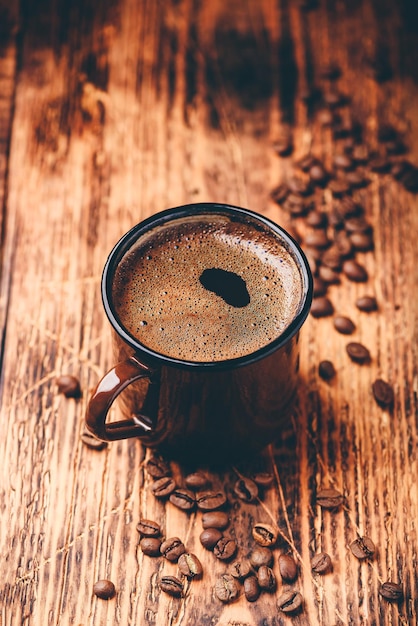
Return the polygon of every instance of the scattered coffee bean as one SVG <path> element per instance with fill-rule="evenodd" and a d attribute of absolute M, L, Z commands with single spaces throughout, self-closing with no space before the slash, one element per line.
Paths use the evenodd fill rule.
<path fill-rule="evenodd" d="M 332 362 L 328 360 L 324 360 L 320 362 L 318 370 L 319 374 L 320 377 L 324 380 L 330 380 L 334 377 L 336 373 L 335 368 Z"/>
<path fill-rule="evenodd" d="M 270 195 L 271 195 L 272 200 L 276 202 L 277 204 L 281 204 L 286 198 L 289 193 L 289 189 L 287 185 L 285 184 L 280 184 L 280 185 L 273 189 Z"/>
<path fill-rule="evenodd" d="M 355 232 L 350 235 L 350 239 L 355 250 L 359 251 L 366 252 L 373 250 L 374 246 L 373 238 L 370 234 L 366 233 L 359 232 Z"/>
<path fill-rule="evenodd" d="M 102 579 L 93 584 L 93 591 L 96 596 L 102 599 L 108 600 L 114 597 L 116 593 L 115 585 L 111 580 Z"/>
<path fill-rule="evenodd" d="M 344 154 L 336 154 L 334 157 L 333 161 L 334 165 L 336 168 L 340 168 L 345 170 L 349 170 L 353 168 L 353 161 L 348 155 L 343 153 Z"/>
<path fill-rule="evenodd" d="M 311 311 L 311 315 L 316 318 L 319 318 L 329 316 L 333 314 L 334 310 L 333 306 L 330 300 L 326 297 L 317 297 L 312 300 Z"/>
<path fill-rule="evenodd" d="M 409 170 L 402 176 L 401 182 L 405 189 L 410 192 L 416 193 L 418 190 L 418 168 L 411 166 Z"/>
<path fill-rule="evenodd" d="M 311 568 L 314 573 L 321 574 L 329 573 L 332 569 L 332 561 L 330 555 L 324 552 L 322 552 L 317 554 L 312 558 L 311 563 Z"/>
<path fill-rule="evenodd" d="M 156 498 L 165 498 L 169 496 L 173 493 L 176 488 L 176 483 L 174 479 L 170 476 L 164 476 L 164 477 L 156 479 L 152 485 L 151 490 L 153 494 Z"/>
<path fill-rule="evenodd" d="M 346 345 L 346 351 L 351 360 L 357 363 L 362 364 L 366 363 L 370 361 L 370 353 L 368 349 L 363 345 L 357 342 L 352 342 Z"/>
<path fill-rule="evenodd" d="M 327 247 L 330 245 L 330 241 L 325 230 L 317 229 L 312 232 L 307 234 L 305 238 L 305 246 L 312 247 L 322 249 Z"/>
<path fill-rule="evenodd" d="M 406 174 L 411 170 L 411 164 L 407 161 L 403 160 L 401 161 L 397 161 L 391 165 L 391 174 L 396 180 L 401 181 Z"/>
<path fill-rule="evenodd" d="M 192 579 L 201 577 L 203 573 L 203 569 L 202 565 L 197 556 L 191 553 L 184 553 L 179 556 L 178 563 L 178 567 L 180 572 L 189 579 Z"/>
<path fill-rule="evenodd" d="M 321 259 L 323 265 L 335 271 L 340 271 L 342 265 L 343 257 L 337 245 L 333 244 L 329 249 L 325 251 Z"/>
<path fill-rule="evenodd" d="M 324 102 L 328 107 L 333 108 L 341 107 L 343 105 L 347 103 L 347 97 L 335 89 L 330 89 L 323 93 L 323 98 Z"/>
<path fill-rule="evenodd" d="M 254 571 L 248 559 L 244 559 L 240 561 L 237 561 L 231 565 L 230 572 L 233 577 L 241 581 L 254 572 Z"/>
<path fill-rule="evenodd" d="M 271 550 L 265 547 L 261 547 L 253 549 L 249 556 L 249 560 L 251 564 L 255 569 L 259 569 L 262 565 L 271 566 L 273 562 L 273 554 Z"/>
<path fill-rule="evenodd" d="M 157 522 L 143 518 L 139 522 L 136 528 L 139 533 L 142 537 L 159 537 L 161 533 L 161 529 L 159 524 Z"/>
<path fill-rule="evenodd" d="M 182 541 L 177 537 L 173 537 L 165 540 L 161 543 L 160 552 L 168 561 L 173 562 L 177 562 L 180 555 L 185 553 L 186 549 Z"/>
<path fill-rule="evenodd" d="M 291 192 L 297 195 L 304 196 L 309 195 L 312 191 L 312 189 L 309 180 L 305 180 L 297 176 L 293 176 L 286 182 Z"/>
<path fill-rule="evenodd" d="M 223 537 L 222 532 L 217 528 L 206 528 L 200 535 L 200 542 L 205 549 L 209 550 L 213 550 L 218 541 Z"/>
<path fill-rule="evenodd" d="M 63 394 L 67 398 L 80 398 L 82 394 L 79 380 L 75 376 L 69 375 L 61 375 L 54 380 L 58 388 L 58 393 Z"/>
<path fill-rule="evenodd" d="M 373 395 L 376 401 L 381 407 L 386 408 L 392 406 L 394 401 L 394 392 L 392 386 L 387 382 L 382 379 L 376 379 L 372 385 L 372 389 Z"/>
<path fill-rule="evenodd" d="M 218 509 L 225 505 L 227 501 L 226 494 L 222 491 L 209 491 L 198 494 L 196 500 L 198 508 L 203 511 L 210 511 Z"/>
<path fill-rule="evenodd" d="M 266 590 L 264 591 L 272 592 L 276 589 L 277 583 L 275 575 L 273 571 L 269 566 L 263 565 L 258 570 L 257 575 L 258 583 L 261 589 Z"/>
<path fill-rule="evenodd" d="M 327 218 L 327 214 L 323 211 L 319 211 L 315 210 L 310 212 L 306 219 L 306 224 L 313 228 L 317 228 L 322 229 L 326 227 L 328 219 Z"/>
<path fill-rule="evenodd" d="M 351 171 L 346 173 L 346 180 L 353 189 L 359 189 L 366 186 L 370 184 L 371 180 L 361 173 L 357 171 Z"/>
<path fill-rule="evenodd" d="M 277 600 L 277 606 L 279 610 L 285 613 L 289 614 L 293 614 L 298 612 L 302 607 L 303 602 L 301 594 L 295 590 L 291 589 L 285 591 L 281 594 Z"/>
<path fill-rule="evenodd" d="M 364 217 L 360 216 L 353 216 L 345 221 L 345 227 L 346 231 L 350 234 L 355 233 L 370 233 L 372 229 L 370 224 Z"/>
<path fill-rule="evenodd" d="M 252 529 L 252 535 L 255 541 L 260 545 L 266 547 L 271 547 L 276 543 L 278 535 L 276 528 L 269 524 L 263 523 L 256 523 Z"/>
<path fill-rule="evenodd" d="M 352 153 L 352 157 L 355 162 L 359 164 L 363 165 L 367 163 L 369 158 L 369 150 L 367 146 L 363 144 L 359 144 L 355 146 L 354 147 Z"/>
<path fill-rule="evenodd" d="M 371 171 L 378 173 L 385 173 L 390 170 L 391 164 L 387 157 L 384 155 L 377 155 L 370 159 L 369 164 Z"/>
<path fill-rule="evenodd" d="M 102 441 L 89 432 L 87 428 L 84 428 L 80 436 L 81 440 L 86 447 L 99 451 L 103 450 L 107 447 L 107 443 L 104 441 Z"/>
<path fill-rule="evenodd" d="M 338 284 L 341 282 L 338 273 L 328 266 L 322 265 L 319 269 L 319 278 L 329 285 L 334 284 Z"/>
<path fill-rule="evenodd" d="M 306 154 L 298 160 L 295 164 L 295 166 L 305 173 L 307 173 L 310 169 L 313 166 L 318 162 L 317 158 L 314 155 L 310 154 Z"/>
<path fill-rule="evenodd" d="M 334 326 L 337 331 L 342 334 L 352 334 L 355 330 L 355 326 L 351 319 L 345 316 L 336 316 L 334 319 Z"/>
<path fill-rule="evenodd" d="M 402 586 L 398 584 L 393 582 L 387 581 L 382 584 L 379 589 L 379 594 L 385 599 L 390 602 L 400 602 L 404 597 Z"/>
<path fill-rule="evenodd" d="M 202 517 L 202 526 L 204 529 L 213 528 L 222 530 L 226 528 L 229 524 L 230 520 L 228 514 L 223 511 L 210 511 L 203 514 Z"/>
<path fill-rule="evenodd" d="M 353 247 L 349 238 L 343 231 L 336 233 L 334 240 L 334 245 L 336 249 L 339 253 L 342 259 L 348 258 L 351 255 Z"/>
<path fill-rule="evenodd" d="M 328 284 L 320 278 L 318 277 L 314 277 L 314 282 L 313 297 L 315 298 L 324 296 L 327 292 L 328 286 Z"/>
<path fill-rule="evenodd" d="M 338 79 L 341 75 L 341 70 L 339 66 L 334 63 L 331 62 L 327 65 L 323 66 L 321 70 L 320 71 L 320 76 L 322 79 L 329 80 L 334 80 Z"/>
<path fill-rule="evenodd" d="M 342 269 L 347 278 L 352 281 L 357 282 L 364 282 L 368 280 L 368 275 L 366 270 L 363 266 L 353 259 L 348 260 L 344 261 Z"/>
<path fill-rule="evenodd" d="M 239 594 L 239 589 L 238 585 L 236 581 L 232 575 L 227 573 L 222 575 L 216 580 L 215 587 L 215 593 L 219 600 L 223 602 L 230 602 L 238 598 Z"/>
<path fill-rule="evenodd" d="M 336 179 L 331 181 L 328 186 L 329 189 L 335 197 L 339 198 L 350 192 L 350 187 L 349 183 L 345 180 L 340 179 Z"/>
<path fill-rule="evenodd" d="M 377 302 L 375 297 L 371 296 L 362 296 L 357 299 L 355 303 L 358 309 L 364 312 L 372 312 L 377 310 Z"/>
<path fill-rule="evenodd" d="M 314 185 L 324 186 L 329 179 L 329 175 L 321 163 L 314 163 L 309 170 L 310 179 Z"/>
<path fill-rule="evenodd" d="M 193 491 L 185 489 L 176 489 L 169 495 L 169 500 L 173 505 L 182 510 L 190 512 L 195 508 L 196 502 L 195 495 Z"/>
<path fill-rule="evenodd" d="M 160 538 L 154 537 L 145 537 L 140 540 L 139 545 L 141 550 L 145 555 L 153 557 L 161 556 L 160 548 L 162 541 Z"/>
<path fill-rule="evenodd" d="M 257 578 L 254 574 L 245 578 L 243 582 L 243 586 L 244 592 L 246 599 L 250 602 L 255 602 L 259 598 L 261 590 Z"/>
<path fill-rule="evenodd" d="M 266 472 L 256 472 L 252 477 L 254 481 L 259 487 L 263 488 L 267 488 L 269 487 L 273 484 L 274 480 L 274 476 L 272 473 Z"/>
<path fill-rule="evenodd" d="M 237 551 L 237 545 L 235 541 L 231 538 L 226 537 L 222 537 L 216 544 L 213 549 L 213 553 L 218 559 L 223 561 L 227 561 L 233 558 Z"/>
<path fill-rule="evenodd" d="M 173 576 L 166 575 L 161 577 L 159 585 L 162 591 L 174 597 L 181 597 L 183 593 L 183 584 L 177 577 Z"/>
<path fill-rule="evenodd" d="M 154 478 L 162 478 L 171 475 L 171 470 L 169 466 L 162 458 L 156 456 L 152 456 L 146 464 L 146 469 L 149 475 L 150 475 Z"/>
<path fill-rule="evenodd" d="M 197 471 L 190 474 L 185 477 L 185 484 L 189 489 L 196 490 L 200 490 L 205 488 L 209 486 L 210 484 L 209 478 L 203 472 Z"/>
<path fill-rule="evenodd" d="M 343 503 L 344 499 L 343 495 L 338 491 L 332 488 L 328 488 L 326 489 L 322 489 L 317 492 L 316 498 L 316 502 L 321 508 L 328 509 L 332 510 L 337 508 Z"/>
<path fill-rule="evenodd" d="M 360 537 L 353 541 L 350 545 L 350 549 L 352 553 L 357 559 L 362 560 L 369 558 L 372 558 L 375 552 L 375 546 L 372 540 L 368 537 L 364 536 L 365 537 Z"/>
<path fill-rule="evenodd" d="M 298 574 L 298 570 L 297 563 L 291 555 L 285 554 L 281 554 L 278 559 L 279 570 L 281 577 L 284 582 L 291 583 L 297 578 Z"/>
<path fill-rule="evenodd" d="M 240 477 L 236 482 L 234 486 L 234 492 L 239 498 L 245 502 L 250 503 L 255 501 L 258 497 L 258 487 L 256 483 L 252 479 L 245 477 Z"/>

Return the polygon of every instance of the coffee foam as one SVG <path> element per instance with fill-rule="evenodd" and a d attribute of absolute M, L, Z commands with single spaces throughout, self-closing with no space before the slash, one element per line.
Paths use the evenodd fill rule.
<path fill-rule="evenodd" d="M 212 215 L 207 217 L 197 216 L 156 228 L 137 242 L 121 261 L 116 271 L 113 292 L 113 305 L 122 324 L 137 340 L 156 352 L 178 359 L 197 362 L 207 362 L 227 360 L 251 354 L 280 336 L 298 312 L 302 295 L 302 281 L 297 263 L 280 238 L 269 231 L 248 223 L 234 222 L 223 216 Z M 220 295 L 205 288 L 200 280 L 203 272 L 209 269 L 218 269 L 235 274 L 244 280 L 250 297 L 248 305 L 237 307 L 227 303 Z"/>

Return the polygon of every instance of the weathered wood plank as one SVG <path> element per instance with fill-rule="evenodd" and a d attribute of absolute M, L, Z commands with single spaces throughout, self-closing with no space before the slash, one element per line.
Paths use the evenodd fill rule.
<path fill-rule="evenodd" d="M 118 442 L 99 452 L 88 449 L 79 441 L 89 391 L 112 362 L 110 335 L 100 301 L 100 274 L 107 254 L 117 239 L 140 219 L 169 206 L 206 199 L 247 206 L 306 233 L 303 219 L 293 220 L 268 197 L 272 188 L 292 173 L 294 161 L 311 149 L 331 168 L 333 155 L 343 147 L 320 123 L 315 106 L 306 107 L 300 96 L 305 88 L 325 85 L 319 71 L 332 60 L 343 68 L 338 87 L 353 100 L 344 113 L 361 122 L 368 145 L 376 147 L 376 129 L 388 121 L 406 133 L 411 160 L 418 164 L 416 55 L 418 38 L 406 3 L 383 2 L 321 3 L 316 10 L 303 11 L 292 1 L 231 2 L 104 0 L 97 3 L 44 3 L 35 10 L 23 2 L 18 52 L 14 40 L 0 60 L 0 107 L 1 158 L 8 157 L 0 174 L 5 219 L 1 294 L 5 339 L 2 375 L 1 501 L 0 548 L 1 559 L 0 612 L 2 624 L 186 624 L 253 625 L 414 624 L 417 620 L 417 396 L 417 254 L 414 234 L 418 226 L 417 199 L 387 175 L 370 174 L 371 185 L 357 193 L 374 228 L 374 252 L 359 254 L 371 277 L 366 285 L 343 281 L 329 289 L 336 312 L 351 316 L 357 329 L 350 339 L 335 332 L 330 319 L 309 319 L 302 335 L 300 406 L 282 441 L 268 448 L 259 463 L 274 473 L 275 483 L 257 505 L 241 503 L 232 493 L 237 472 L 250 473 L 249 463 L 211 478 L 225 486 L 231 498 L 231 532 L 237 536 L 240 556 L 252 550 L 251 528 L 254 521 L 277 522 L 280 532 L 275 565 L 280 552 L 293 552 L 301 568 L 296 586 L 304 597 L 304 610 L 292 619 L 277 611 L 276 600 L 283 587 L 251 604 L 243 597 L 226 607 L 213 596 L 214 578 L 228 568 L 200 546 L 201 513 L 189 515 L 157 500 L 150 493 L 151 480 L 143 466 L 149 455 L 137 442 Z M 174 574 L 177 568 L 161 558 L 146 558 L 139 549 L 136 524 L 141 516 L 159 521 L 166 535 L 181 537 L 203 562 L 204 579 L 193 582 L 181 601 L 161 594 L 157 581 L 162 573 Z M 57 396 L 54 378 L 62 372 L 79 375 L 84 393 L 80 401 Z M 392 79 L 378 83 L 366 70 L 365 54 L 372 55 L 383 48 L 392 69 Z M 396 392 L 392 412 L 377 407 L 370 390 L 376 376 L 391 381 Z M 354 537 L 365 534 L 373 538 L 379 551 L 372 562 L 359 563 L 347 548 Z M 314 498 L 323 485 L 343 491 L 346 504 L 336 512 L 322 511 Z M 399 605 L 381 602 L 378 585 L 387 579 L 402 583 L 407 600 Z M 351 339 L 368 345 L 373 359 L 367 367 L 350 363 L 344 347 Z M 292 157 L 279 158 L 272 146 L 286 124 L 291 122 L 295 149 Z M 334 571 L 323 577 L 310 573 L 310 558 L 321 549 L 332 554 Z M 91 587 L 99 577 L 114 580 L 117 597 L 107 603 L 94 597 Z M 359 313 L 353 302 L 362 293 L 376 294 L 380 311 L 371 314 Z M 318 378 L 317 363 L 328 358 L 334 362 L 338 374 L 330 384 Z M 319 189 L 315 199 L 330 210 L 332 197 Z M 182 467 L 172 465 L 177 479 L 182 481 Z M 21 61 L 15 78 L 16 54 Z M 12 128 L 10 154 L 6 146 Z"/>

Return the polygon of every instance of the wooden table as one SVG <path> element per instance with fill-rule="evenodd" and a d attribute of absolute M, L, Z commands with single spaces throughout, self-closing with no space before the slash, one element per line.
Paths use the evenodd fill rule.
<path fill-rule="evenodd" d="M 304 97 L 316 86 L 325 91 L 329 82 L 320 72 L 334 61 L 343 71 L 336 85 L 351 101 L 339 110 L 361 124 L 364 143 L 376 150 L 379 130 L 391 124 L 404 136 L 410 162 L 418 166 L 418 14 L 411 1 L 319 2 L 310 8 L 293 1 L 108 0 L 34 3 L 0 1 L 0 62 L 1 350 L 0 625 L 174 624 L 231 626 L 416 624 L 418 612 L 417 365 L 418 197 L 388 173 L 368 171 L 370 185 L 354 193 L 374 229 L 374 251 L 356 255 L 370 275 L 367 284 L 349 281 L 345 276 L 327 291 L 337 313 L 350 316 L 357 328 L 350 338 L 335 331 L 332 317 L 308 320 L 302 333 L 299 408 L 280 441 L 263 452 L 263 465 L 274 474 L 274 483 L 256 503 L 246 504 L 232 495 L 238 472 L 251 473 L 246 464 L 211 478 L 223 482 L 231 503 L 229 532 L 237 538 L 240 557 L 252 550 L 251 528 L 254 521 L 274 522 L 280 528 L 274 566 L 279 588 L 250 604 L 242 594 L 237 602 L 224 605 L 212 593 L 216 578 L 229 568 L 200 546 L 201 513 L 187 514 L 152 497 L 145 463 L 150 455 L 136 440 L 114 443 L 101 451 L 89 449 L 80 439 L 89 392 L 113 361 L 109 328 L 100 299 L 100 275 L 108 253 L 122 234 L 143 218 L 169 207 L 191 202 L 218 201 L 249 207 L 306 236 L 306 218 L 294 218 L 270 197 L 272 189 L 291 176 L 297 161 L 311 149 L 331 170 L 333 157 L 347 142 L 321 122 L 319 103 Z M 141 516 L 159 521 L 166 536 L 178 535 L 203 562 L 204 578 L 188 585 L 184 598 L 174 599 L 159 590 L 160 575 L 177 573 L 176 566 L 160 558 L 145 557 L 139 548 L 136 526 Z M 303 594 L 303 611 L 291 617 L 275 606 L 283 588 L 277 563 L 280 553 L 292 553 L 300 566 L 294 587 Z M 84 393 L 79 401 L 57 394 L 56 376 L 69 373 L 78 377 Z M 382 408 L 375 401 L 370 387 L 377 377 L 390 382 L 396 395 L 392 409 Z M 359 562 L 348 546 L 359 536 L 369 536 L 377 547 L 375 557 Z M 317 505 L 316 494 L 326 486 L 344 494 L 344 504 L 332 512 Z M 344 348 L 352 340 L 370 348 L 370 364 L 352 364 Z M 333 571 L 321 576 L 311 571 L 310 559 L 319 550 L 332 556 Z M 405 599 L 392 604 L 379 596 L 380 585 L 387 580 L 401 584 Z M 278 156 L 274 144 L 290 124 L 295 148 L 290 156 Z M 95 580 L 112 579 L 117 595 L 106 602 L 92 594 Z M 356 309 L 355 298 L 365 293 L 377 296 L 379 311 L 368 314 Z M 315 202 L 329 212 L 336 201 L 328 187 L 315 191 Z M 318 365 L 324 358 L 333 361 L 337 374 L 329 383 L 318 377 Z M 183 468 L 173 463 L 173 473 L 180 481 Z"/>

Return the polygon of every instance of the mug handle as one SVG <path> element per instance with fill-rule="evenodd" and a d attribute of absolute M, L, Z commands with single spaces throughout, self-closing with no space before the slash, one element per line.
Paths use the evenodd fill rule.
<path fill-rule="evenodd" d="M 153 371 L 132 356 L 117 364 L 103 376 L 93 392 L 87 408 L 85 421 L 88 430 L 97 438 L 104 441 L 114 441 L 144 435 L 152 429 L 150 418 L 143 416 L 144 422 L 135 416 L 131 418 L 107 423 L 107 416 L 112 404 L 117 397 L 128 385 L 142 378 L 151 378 Z"/>

